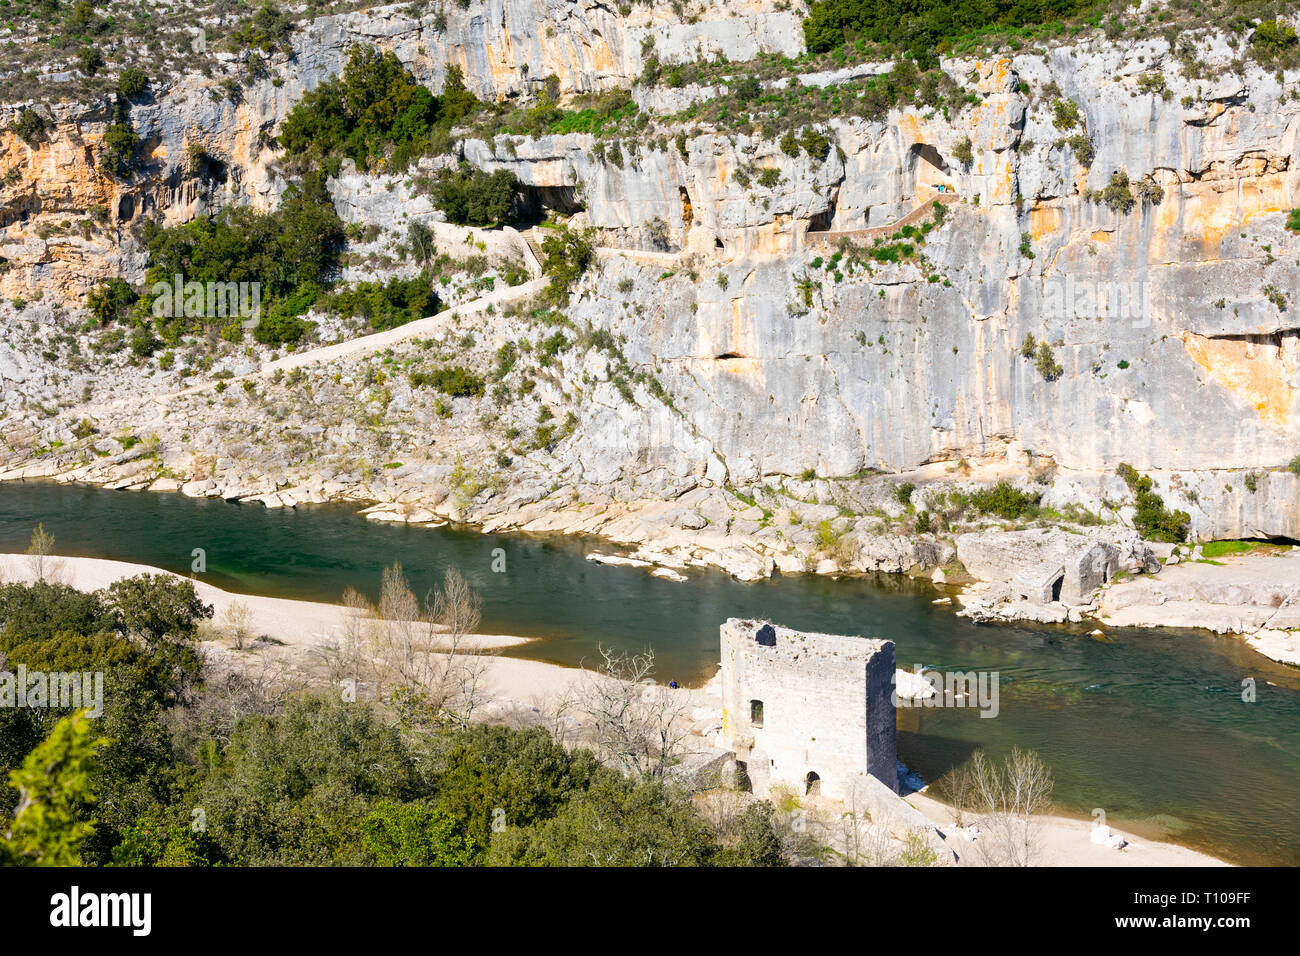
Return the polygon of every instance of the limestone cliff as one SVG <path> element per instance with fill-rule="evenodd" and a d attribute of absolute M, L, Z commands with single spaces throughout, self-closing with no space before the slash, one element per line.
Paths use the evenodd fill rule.
<path fill-rule="evenodd" d="M 1006 58 L 943 61 L 943 70 L 974 94 L 962 110 L 894 109 L 879 119 L 831 117 L 827 155 L 791 154 L 769 139 L 702 128 L 678 112 L 718 90 L 637 88 L 637 101 L 655 115 L 648 132 L 610 157 L 590 135 L 467 139 L 463 158 L 480 168 L 510 168 L 528 188 L 596 229 L 603 258 L 575 292 L 570 320 L 621 336 L 627 365 L 658 377 L 672 405 L 643 389 L 590 388 L 608 369 L 565 359 L 553 395 L 579 403 L 570 435 L 553 454 L 534 453 L 502 485 L 531 490 L 517 504 L 540 502 L 560 487 L 602 490 L 618 501 L 651 500 L 698 486 L 746 488 L 883 473 L 951 480 L 977 469 L 1021 476 L 1054 464 L 1059 470 L 1045 500 L 1122 516 L 1123 486 L 1112 475 L 1121 460 L 1154 475 L 1170 504 L 1190 511 L 1198 537 L 1300 536 L 1300 477 L 1283 468 L 1300 450 L 1300 236 L 1284 228 L 1288 211 L 1300 205 L 1300 110 L 1295 75 L 1232 62 L 1235 41 L 1213 36 L 1201 53 L 1214 79 L 1190 79 L 1164 39 L 1112 44 L 1096 36 Z M 395 51 L 419 80 L 437 89 L 453 63 L 481 98 L 525 99 L 550 76 L 564 95 L 633 85 L 650 51 L 665 62 L 799 52 L 798 15 L 770 3 L 697 5 L 687 17 L 638 3 L 625 13 L 596 0 L 479 0 L 418 19 L 396 6 L 314 20 L 294 34 L 292 55 L 231 103 L 208 77 L 184 80 L 131 110 L 149 162 L 126 183 L 96 170 L 107 105 L 58 106 L 48 139 L 30 146 L 9 132 L 0 137 L 0 179 L 4 177 L 0 293 L 73 300 L 106 274 L 139 279 L 145 264 L 129 230 L 143 215 L 179 222 L 234 201 L 269 207 L 283 187 L 269 137 L 300 95 L 341 69 L 349 45 L 364 40 Z M 367 191 L 350 171 L 334 193 L 351 222 L 386 226 L 408 203 L 404 177 L 379 175 Z M 832 260 L 844 239 L 866 250 L 905 224 L 928 222 L 936 199 L 947 205 L 916 256 L 841 270 Z M 221 425 L 191 419 L 179 426 L 129 412 L 178 447 L 197 426 L 218 431 L 213 458 L 223 461 Z M 388 495 L 414 501 L 447 471 L 403 473 Z M 883 67 L 866 66 L 782 81 L 848 87 Z M 469 424 L 461 442 L 430 457 L 497 453 Z M 185 164 L 193 142 L 220 163 L 220 176 L 195 177 Z M 504 315 L 488 323 L 482 358 L 520 331 Z M 1052 372 L 1021 353 L 1027 338 L 1047 346 Z M 1066 99 L 1078 106 L 1077 126 L 1065 129 L 1052 107 Z M 10 449 L 10 474 L 27 466 L 35 441 Z M 31 418 L 23 425 L 52 437 L 68 425 Z M 443 426 L 416 415 L 410 439 Z M 666 227 L 666 247 L 650 241 L 656 219 Z M 1067 142 L 1072 132 L 1086 136 L 1088 152 Z M 244 490 L 251 465 L 229 479 Z M 775 169 L 766 187 L 753 174 Z"/>

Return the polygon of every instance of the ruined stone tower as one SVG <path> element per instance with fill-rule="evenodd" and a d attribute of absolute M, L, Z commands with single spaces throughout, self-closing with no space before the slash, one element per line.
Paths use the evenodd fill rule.
<path fill-rule="evenodd" d="M 766 622 L 732 618 L 721 626 L 721 667 L 724 737 L 756 794 L 765 795 L 774 784 L 787 784 L 801 794 L 818 793 L 841 800 L 850 790 L 855 779 L 867 773 L 897 792 L 895 710 L 891 697 L 895 668 L 895 643 L 849 636 L 799 632 Z"/>

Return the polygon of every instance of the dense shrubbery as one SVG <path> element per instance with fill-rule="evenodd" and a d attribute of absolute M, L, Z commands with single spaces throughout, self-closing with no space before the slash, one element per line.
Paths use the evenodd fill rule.
<path fill-rule="evenodd" d="M 87 293 L 86 304 L 94 317 L 101 326 L 126 319 L 139 298 L 137 294 L 127 282 L 119 277 L 113 277 L 99 284 Z"/>
<path fill-rule="evenodd" d="M 111 121 L 103 135 L 103 150 L 100 157 L 100 169 L 107 174 L 116 178 L 125 178 L 129 176 L 139 147 L 139 139 L 129 116 L 129 109 L 121 96 L 115 98 Z"/>
<path fill-rule="evenodd" d="M 412 385 L 416 387 L 430 386 L 450 396 L 480 397 L 484 394 L 485 383 L 482 377 L 461 366 L 449 366 L 436 368 L 430 371 L 420 371 L 412 372 L 409 377 Z"/>
<path fill-rule="evenodd" d="M 645 118 L 638 110 L 628 90 L 616 89 L 597 94 L 591 94 L 575 99 L 571 110 L 557 106 L 557 93 L 544 91 L 539 94 L 535 103 L 530 106 L 507 109 L 499 107 L 479 122 L 478 134 L 488 138 L 501 134 L 537 136 L 571 133 L 589 133 L 596 137 L 609 136 L 624 132 L 636 120 Z"/>
<path fill-rule="evenodd" d="M 545 291 L 546 298 L 554 305 L 562 306 L 568 302 L 569 288 L 583 274 L 594 258 L 591 230 L 579 232 L 563 226 L 542 241 L 543 271 L 551 280 Z"/>
<path fill-rule="evenodd" d="M 293 27 L 293 21 L 273 3 L 265 2 L 254 12 L 252 16 L 231 33 L 228 44 L 236 52 L 252 48 L 267 54 L 279 51 L 285 53 L 292 52 L 289 40 Z"/>
<path fill-rule="evenodd" d="M 83 798 L 53 809 L 55 820 L 40 820 L 41 827 L 66 834 L 94 818 L 95 824 L 70 848 L 35 835 L 19 847 L 10 847 L 20 862 L 108 862 L 112 847 L 139 816 L 170 800 L 180 767 L 175 766 L 166 710 L 189 702 L 201 672 L 201 660 L 191 640 L 198 620 L 211 615 L 211 609 L 198 602 L 193 583 L 169 576 L 143 576 L 118 582 L 105 591 L 87 594 L 63 585 L 44 583 L 0 586 L 0 655 L 10 668 L 23 664 L 30 671 L 104 671 L 103 716 L 90 724 L 105 743 L 97 749 L 85 783 L 99 800 L 93 808 Z M 68 709 L 0 708 L 0 779 L 29 762 L 42 739 L 54 736 L 57 722 L 71 714 Z M 7 788 L 0 796 L 0 817 L 13 813 L 15 794 Z M 0 830 L 19 831 L 21 818 Z"/>
<path fill-rule="evenodd" d="M 212 219 L 198 219 L 179 226 L 163 228 L 147 222 L 141 237 L 152 258 L 147 280 L 150 285 L 182 274 L 186 282 L 259 282 L 263 315 L 257 336 L 263 342 L 297 341 L 308 327 L 299 317 L 308 310 L 336 267 L 344 229 L 319 175 L 309 174 L 285 192 L 276 211 L 261 214 L 245 207 L 230 207 Z M 157 329 L 166 342 L 174 344 L 184 334 L 201 331 L 206 319 L 173 314 L 156 319 Z"/>
<path fill-rule="evenodd" d="M 401 724 L 367 705 L 301 695 L 279 702 L 236 675 L 205 686 L 193 628 L 212 611 L 198 602 L 190 581 L 145 575 L 92 595 L 48 583 L 0 586 L 0 662 L 46 671 L 105 671 L 105 712 L 98 721 L 64 710 L 0 707 L 0 773 L 14 785 L 0 792 L 0 864 L 181 866 L 238 865 L 648 865 L 783 865 L 785 855 L 769 802 L 750 803 L 725 836 L 709 827 L 685 794 L 659 779 L 610 769 L 585 749 L 567 750 L 542 730 L 429 723 Z M 203 808 L 204 827 L 191 827 L 195 807 Z"/>
<path fill-rule="evenodd" d="M 305 95 L 284 119 L 278 139 L 290 157 L 305 157 L 330 165 L 338 155 L 351 158 L 359 170 L 370 168 L 383 158 L 394 168 L 405 168 L 413 158 L 427 151 L 444 151 L 450 144 L 448 134 L 451 124 L 473 113 L 480 104 L 466 89 L 459 68 L 450 67 L 442 95 L 436 96 L 417 82 L 393 53 L 361 45 L 353 48 L 341 77 L 332 78 Z"/>
<path fill-rule="evenodd" d="M 1023 517 L 1033 517 L 1037 512 L 1040 495 L 1019 490 L 1004 479 L 991 488 L 977 490 L 970 495 L 970 504 L 981 513 L 992 514 L 1008 520 L 1017 520 Z"/>
<path fill-rule="evenodd" d="M 1295 58 L 1300 49 L 1300 40 L 1295 29 L 1281 20 L 1263 20 L 1256 28 L 1250 38 L 1251 50 L 1253 55 L 1262 62 L 1280 65 L 1294 65 Z"/>
<path fill-rule="evenodd" d="M 432 314 L 438 310 L 438 301 L 430 273 L 424 272 L 408 279 L 394 278 L 384 282 L 360 282 L 353 287 L 332 294 L 324 302 L 325 306 L 347 317 L 362 316 L 374 330 L 390 329 Z"/>
<path fill-rule="evenodd" d="M 44 137 L 48 125 L 42 115 L 32 108 L 24 108 L 19 113 L 11 128 L 13 132 L 30 145 L 34 145 Z"/>
<path fill-rule="evenodd" d="M 807 48 L 812 53 L 824 52 L 842 45 L 849 34 L 908 53 L 920 60 L 930 61 L 955 38 L 991 27 L 1015 28 L 1075 15 L 1096 6 L 1096 0 L 814 0 L 803 26 Z"/>
<path fill-rule="evenodd" d="M 1190 515 L 1185 511 L 1167 511 L 1162 497 L 1154 489 L 1154 483 L 1150 477 L 1141 475 L 1130 465 L 1121 462 L 1116 472 L 1125 482 L 1134 494 L 1136 511 L 1134 519 L 1134 527 L 1145 539 L 1175 543 L 1186 542 L 1190 529 Z"/>
<path fill-rule="evenodd" d="M 443 171 L 432 187 L 434 204 L 446 214 L 449 221 L 461 225 L 488 226 L 504 222 L 509 216 L 519 190 L 519 182 L 514 173 L 500 168 L 490 173 L 463 164 L 457 169 Z"/>
<path fill-rule="evenodd" d="M 120 73 L 118 81 L 118 93 L 127 100 L 135 99 L 143 95 L 148 85 L 148 78 L 143 71 L 135 67 L 128 67 Z"/>
<path fill-rule="evenodd" d="M 638 109 L 628 90 L 612 90 L 595 96 L 589 104 L 573 110 L 560 110 L 550 101 L 539 104 L 541 111 L 536 117 L 546 123 L 546 132 L 551 134 L 586 133 L 599 136 L 608 128 L 616 128 L 619 124 L 636 116 Z"/>

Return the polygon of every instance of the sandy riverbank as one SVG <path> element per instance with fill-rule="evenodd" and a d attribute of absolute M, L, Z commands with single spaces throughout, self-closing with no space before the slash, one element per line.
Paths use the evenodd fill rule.
<path fill-rule="evenodd" d="M 309 659 L 314 650 L 330 645 L 346 629 L 349 611 L 341 605 L 237 594 L 195 581 L 200 598 L 214 607 L 213 630 L 206 635 L 205 648 L 226 663 L 254 662 L 269 657 L 301 662 Z M 1058 816 L 1043 819 L 1040 866 L 1198 866 L 1227 864 L 1211 856 L 1173 844 L 1150 841 L 1114 829 L 1129 841 L 1123 852 L 1090 842 L 1091 823 Z M 490 655 L 482 687 L 490 705 L 484 711 L 500 713 L 503 706 L 541 707 L 572 697 L 587 672 L 544 662 Z M 83 557 L 47 558 L 46 577 L 83 590 L 97 590 L 120 578 L 146 573 L 171 573 L 146 565 Z M 234 652 L 220 630 L 226 611 L 236 603 L 248 607 L 252 634 L 273 639 L 246 652 Z M 945 804 L 923 792 L 909 794 L 906 799 L 946 834 L 950 846 L 961 856 L 967 837 L 952 827 L 953 813 Z M 721 701 L 715 680 L 702 688 L 678 690 L 682 706 L 699 715 L 706 711 L 721 717 Z M 36 576 L 27 555 L 0 554 L 0 581 L 31 582 Z M 527 638 L 505 635 L 476 635 L 475 645 L 487 651 L 529 643 Z"/>
<path fill-rule="evenodd" d="M 251 634 L 271 638 L 275 641 L 262 649 L 266 656 L 304 661 L 316 651 L 332 645 L 346 630 L 349 611 L 341 605 L 233 593 L 196 580 L 195 586 L 201 600 L 214 606 L 214 616 L 204 644 L 207 650 L 227 663 L 235 659 L 228 640 L 222 636 L 223 623 L 230 606 L 241 604 L 249 609 Z M 547 698 L 558 699 L 568 694 L 583 676 L 583 671 L 546 662 L 490 655 L 487 663 L 485 693 L 489 697 L 515 700 L 524 703 Z M 56 557 L 48 559 L 47 578 L 86 591 L 101 589 L 121 578 L 150 573 L 171 573 L 159 568 L 135 563 L 83 557 Z M 32 582 L 36 577 L 27 555 L 0 553 L 0 581 Z M 478 649 L 489 651 L 528 644 L 531 639 L 509 635 L 476 634 L 468 644 Z"/>
<path fill-rule="evenodd" d="M 1059 816 L 1046 816 L 1041 819 L 1039 850 L 1034 863 L 1041 866 L 1147 867 L 1231 866 L 1225 862 L 1207 854 L 1179 845 L 1148 840 L 1111 826 L 1108 834 L 1120 837 L 1126 842 L 1122 850 L 1091 842 L 1093 821 Z M 942 831 L 949 846 L 961 857 L 971 846 L 971 841 L 963 831 L 953 826 L 953 811 L 948 805 L 924 792 L 908 794 L 906 799 Z"/>

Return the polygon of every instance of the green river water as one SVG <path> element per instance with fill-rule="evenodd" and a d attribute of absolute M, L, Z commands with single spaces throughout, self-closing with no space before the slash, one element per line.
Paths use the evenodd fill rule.
<path fill-rule="evenodd" d="M 1016 745 L 1037 751 L 1054 772 L 1060 810 L 1085 817 L 1099 806 L 1113 825 L 1202 849 L 1237 863 L 1300 865 L 1300 671 L 1267 660 L 1235 638 L 1181 630 L 1108 629 L 1104 640 L 1087 636 L 1093 626 L 976 625 L 933 602 L 934 587 L 889 574 L 868 578 L 781 577 L 755 584 L 739 583 L 721 572 L 692 570 L 686 583 L 665 582 L 637 568 L 604 566 L 584 559 L 597 543 L 573 539 L 481 534 L 471 530 L 410 528 L 366 521 L 346 505 L 327 505 L 280 510 L 165 494 L 121 492 L 43 482 L 0 484 L 0 551 L 22 551 L 37 521 L 56 536 L 58 553 L 132 561 L 189 573 L 193 548 L 205 550 L 208 571 L 199 578 L 230 591 L 333 602 L 349 584 L 376 597 L 382 567 L 401 562 L 419 593 L 432 586 L 449 564 L 459 568 L 484 597 L 483 630 L 538 638 L 510 653 L 570 665 L 593 661 L 597 646 L 656 651 L 659 679 L 698 685 L 718 667 L 718 625 L 730 616 L 763 617 L 793 627 L 895 640 L 898 666 L 1000 673 L 1000 713 L 990 720 L 974 709 L 900 710 L 899 758 L 931 780 L 978 748 L 1000 755 Z M 1256 680 L 1257 702 L 1240 699 L 1245 677 Z M 494 548 L 504 551 L 506 571 L 492 571 Z"/>

